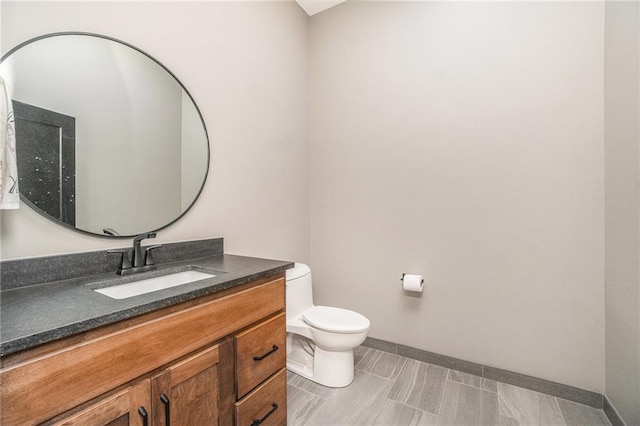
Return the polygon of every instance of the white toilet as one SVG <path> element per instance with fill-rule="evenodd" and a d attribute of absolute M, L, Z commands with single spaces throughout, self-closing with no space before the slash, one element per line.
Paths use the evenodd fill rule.
<path fill-rule="evenodd" d="M 361 314 L 345 309 L 322 306 L 315 306 L 313 302 L 311 270 L 306 264 L 296 263 L 294 267 L 286 271 L 287 369 L 322 385 L 333 387 L 345 387 L 354 380 L 354 364 L 353 349 L 361 344 L 366 338 L 371 322 Z"/>

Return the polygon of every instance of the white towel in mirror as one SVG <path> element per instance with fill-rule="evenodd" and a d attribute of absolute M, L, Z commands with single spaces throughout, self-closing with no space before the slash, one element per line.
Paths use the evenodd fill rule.
<path fill-rule="evenodd" d="M 18 186 L 17 162 L 16 151 L 15 124 L 11 98 L 10 99 L 9 91 L 2 77 L 0 77 L 0 209 L 18 209 L 20 205 Z"/>

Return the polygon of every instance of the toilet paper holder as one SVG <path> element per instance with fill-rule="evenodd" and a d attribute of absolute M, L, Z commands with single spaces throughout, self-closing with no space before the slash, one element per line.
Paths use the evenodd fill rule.
<path fill-rule="evenodd" d="M 401 282 L 403 282 L 405 277 L 405 275 L 408 275 L 405 273 L 403 273 L 401 278 Z M 424 284 L 424 278 L 422 278 L 421 283 Z"/>

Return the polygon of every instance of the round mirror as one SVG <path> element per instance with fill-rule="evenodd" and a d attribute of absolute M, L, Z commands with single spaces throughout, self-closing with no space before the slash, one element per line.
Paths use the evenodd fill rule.
<path fill-rule="evenodd" d="M 204 185 L 209 167 L 209 143 L 206 128 L 200 112 L 188 91 L 168 69 L 143 51 L 119 40 L 90 33 L 56 33 L 32 39 L 14 48 L 0 59 L 0 74 L 8 87 L 14 108 L 19 190 L 25 203 L 51 220 L 83 232 L 104 236 L 131 236 L 163 228 L 177 220 L 194 204 Z"/>

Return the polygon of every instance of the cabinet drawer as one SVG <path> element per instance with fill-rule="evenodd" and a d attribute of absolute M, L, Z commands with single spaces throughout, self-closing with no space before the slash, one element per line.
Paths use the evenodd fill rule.
<path fill-rule="evenodd" d="M 235 337 L 236 345 L 236 380 L 238 399 L 240 399 L 252 389 L 281 368 L 285 366 L 286 360 L 286 326 L 285 313 L 280 314 L 241 333 Z"/>
<path fill-rule="evenodd" d="M 251 426 L 257 420 L 262 420 L 258 424 L 267 426 L 286 425 L 286 369 L 282 368 L 278 373 L 262 384 L 240 401 L 236 403 L 236 426 Z"/>

